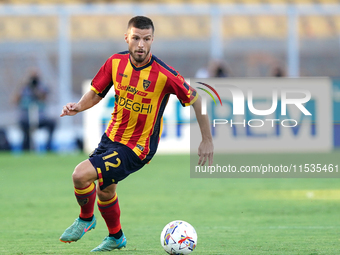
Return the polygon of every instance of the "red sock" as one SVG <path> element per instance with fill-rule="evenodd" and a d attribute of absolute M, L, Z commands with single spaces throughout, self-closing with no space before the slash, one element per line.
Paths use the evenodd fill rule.
<path fill-rule="evenodd" d="M 89 218 L 93 216 L 95 200 L 96 198 L 96 187 L 94 183 L 93 183 L 88 186 L 89 187 L 83 188 L 76 188 L 75 186 L 75 195 L 79 204 L 81 208 L 81 211 L 79 216 L 82 218 Z"/>
<path fill-rule="evenodd" d="M 120 218 L 120 211 L 117 194 L 115 194 L 115 195 L 112 199 L 105 201 L 101 201 L 98 199 L 97 203 L 100 212 L 105 221 L 108 228 L 110 234 L 116 234 L 121 229 Z"/>

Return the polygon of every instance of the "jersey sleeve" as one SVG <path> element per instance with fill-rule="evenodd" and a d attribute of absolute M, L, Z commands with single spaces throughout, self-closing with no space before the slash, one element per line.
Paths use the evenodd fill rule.
<path fill-rule="evenodd" d="M 171 85 L 173 92 L 177 97 L 183 106 L 187 106 L 191 105 L 197 100 L 198 96 L 198 94 L 195 89 L 190 86 L 184 79 L 181 75 L 177 73 L 177 76 L 173 77 L 171 80 Z"/>
<path fill-rule="evenodd" d="M 108 91 L 109 91 L 113 84 L 112 77 L 112 57 L 110 57 L 99 70 L 95 77 L 93 79 L 91 83 L 91 90 L 92 90 L 98 95 L 103 98 L 105 97 Z"/>

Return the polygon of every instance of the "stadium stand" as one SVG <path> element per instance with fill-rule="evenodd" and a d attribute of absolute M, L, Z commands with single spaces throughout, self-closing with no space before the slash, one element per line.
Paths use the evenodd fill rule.
<path fill-rule="evenodd" d="M 0 41 L 31 40 L 50 40 L 56 37 L 58 26 L 57 19 L 52 17 L 12 17 L 1 17 L 0 30 Z M 254 17 L 232 16 L 225 16 L 223 24 L 223 35 L 228 38 L 231 36 L 243 38 L 252 37 L 281 38 L 286 36 L 286 23 L 284 17 L 272 16 L 258 16 Z M 99 38 L 117 38 L 125 33 L 125 26 L 120 17 L 98 16 L 72 16 L 71 29 L 72 40 L 83 39 L 95 40 Z M 209 35 L 209 17 L 187 16 L 178 16 L 174 20 L 173 16 L 155 16 L 156 22 L 163 29 L 157 31 L 158 36 L 166 39 L 180 37 L 203 38 Z M 318 37 L 322 38 L 334 36 L 334 33 L 339 33 L 339 17 L 309 16 L 299 18 L 299 32 L 301 37 Z M 208 4 L 206 3 L 224 4 L 228 3 L 249 4 L 331 4 L 339 3 L 339 0 L 215 0 L 211 1 L 203 0 L 162 0 L 157 3 Z M 78 0 L 0 0 L 0 4 L 13 4 L 17 5 L 30 4 L 46 5 L 51 4 L 81 4 L 116 3 L 120 1 L 106 0 L 88 0 L 84 1 Z M 134 1 L 130 0 L 123 3 L 130 3 L 134 2 L 143 3 L 150 3 L 153 1 Z"/>
<path fill-rule="evenodd" d="M 47 41 L 55 39 L 57 36 L 57 17 L 25 17 L 22 16 L 18 17 L 0 17 L 0 41 L 14 41 L 18 40 L 22 41 L 39 40 Z"/>
<path fill-rule="evenodd" d="M 37 40 L 41 40 L 46 41 L 53 40 L 57 37 L 58 29 L 58 21 L 57 17 L 43 16 L 39 17 L 27 16 L 14 17 L 2 16 L 0 19 L 0 41 L 13 41 L 20 40 L 24 41 Z M 286 36 L 286 21 L 285 17 L 275 16 L 240 16 L 232 15 L 223 17 L 222 33 L 225 38 L 235 37 L 238 38 L 257 37 L 274 38 L 282 38 Z M 79 16 L 73 16 L 71 20 L 71 32 L 72 40 L 82 40 L 84 39 L 93 40 L 113 38 L 119 38 L 124 35 L 126 27 L 125 22 L 129 17 L 103 15 L 99 16 L 93 15 L 90 16 L 83 15 Z M 171 16 L 150 16 L 155 20 L 157 37 L 167 39 L 177 39 L 178 37 L 198 39 L 205 38 L 210 35 L 210 24 L 209 17 L 180 15 L 175 18 Z M 340 32 L 340 17 L 336 16 L 327 17 L 323 16 L 302 16 L 299 20 L 299 33 L 301 37 L 318 37 L 320 38 L 331 37 Z M 163 28 L 158 30 L 157 27 Z"/>

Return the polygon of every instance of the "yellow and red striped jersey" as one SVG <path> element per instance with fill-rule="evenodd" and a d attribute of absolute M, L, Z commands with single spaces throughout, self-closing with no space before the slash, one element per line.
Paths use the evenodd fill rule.
<path fill-rule="evenodd" d="M 112 86 L 114 86 L 115 92 L 115 104 L 111 119 L 105 132 L 108 137 L 113 141 L 121 143 L 132 149 L 139 157 L 143 161 L 149 161 L 156 152 L 159 140 L 162 130 L 162 116 L 170 94 L 175 94 L 183 106 L 189 105 L 195 102 L 198 96 L 195 90 L 187 84 L 181 75 L 175 70 L 153 55 L 145 65 L 136 67 L 130 60 L 130 53 L 127 51 L 112 55 L 100 69 L 92 81 L 92 85 L 91 89 L 100 96 L 104 97 Z"/>

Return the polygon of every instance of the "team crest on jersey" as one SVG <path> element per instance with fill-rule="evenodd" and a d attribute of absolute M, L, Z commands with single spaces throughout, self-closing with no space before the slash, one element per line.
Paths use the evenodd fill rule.
<path fill-rule="evenodd" d="M 147 90 L 149 87 L 151 83 L 151 81 L 147 80 L 144 79 L 143 82 L 143 86 L 144 90 Z"/>

